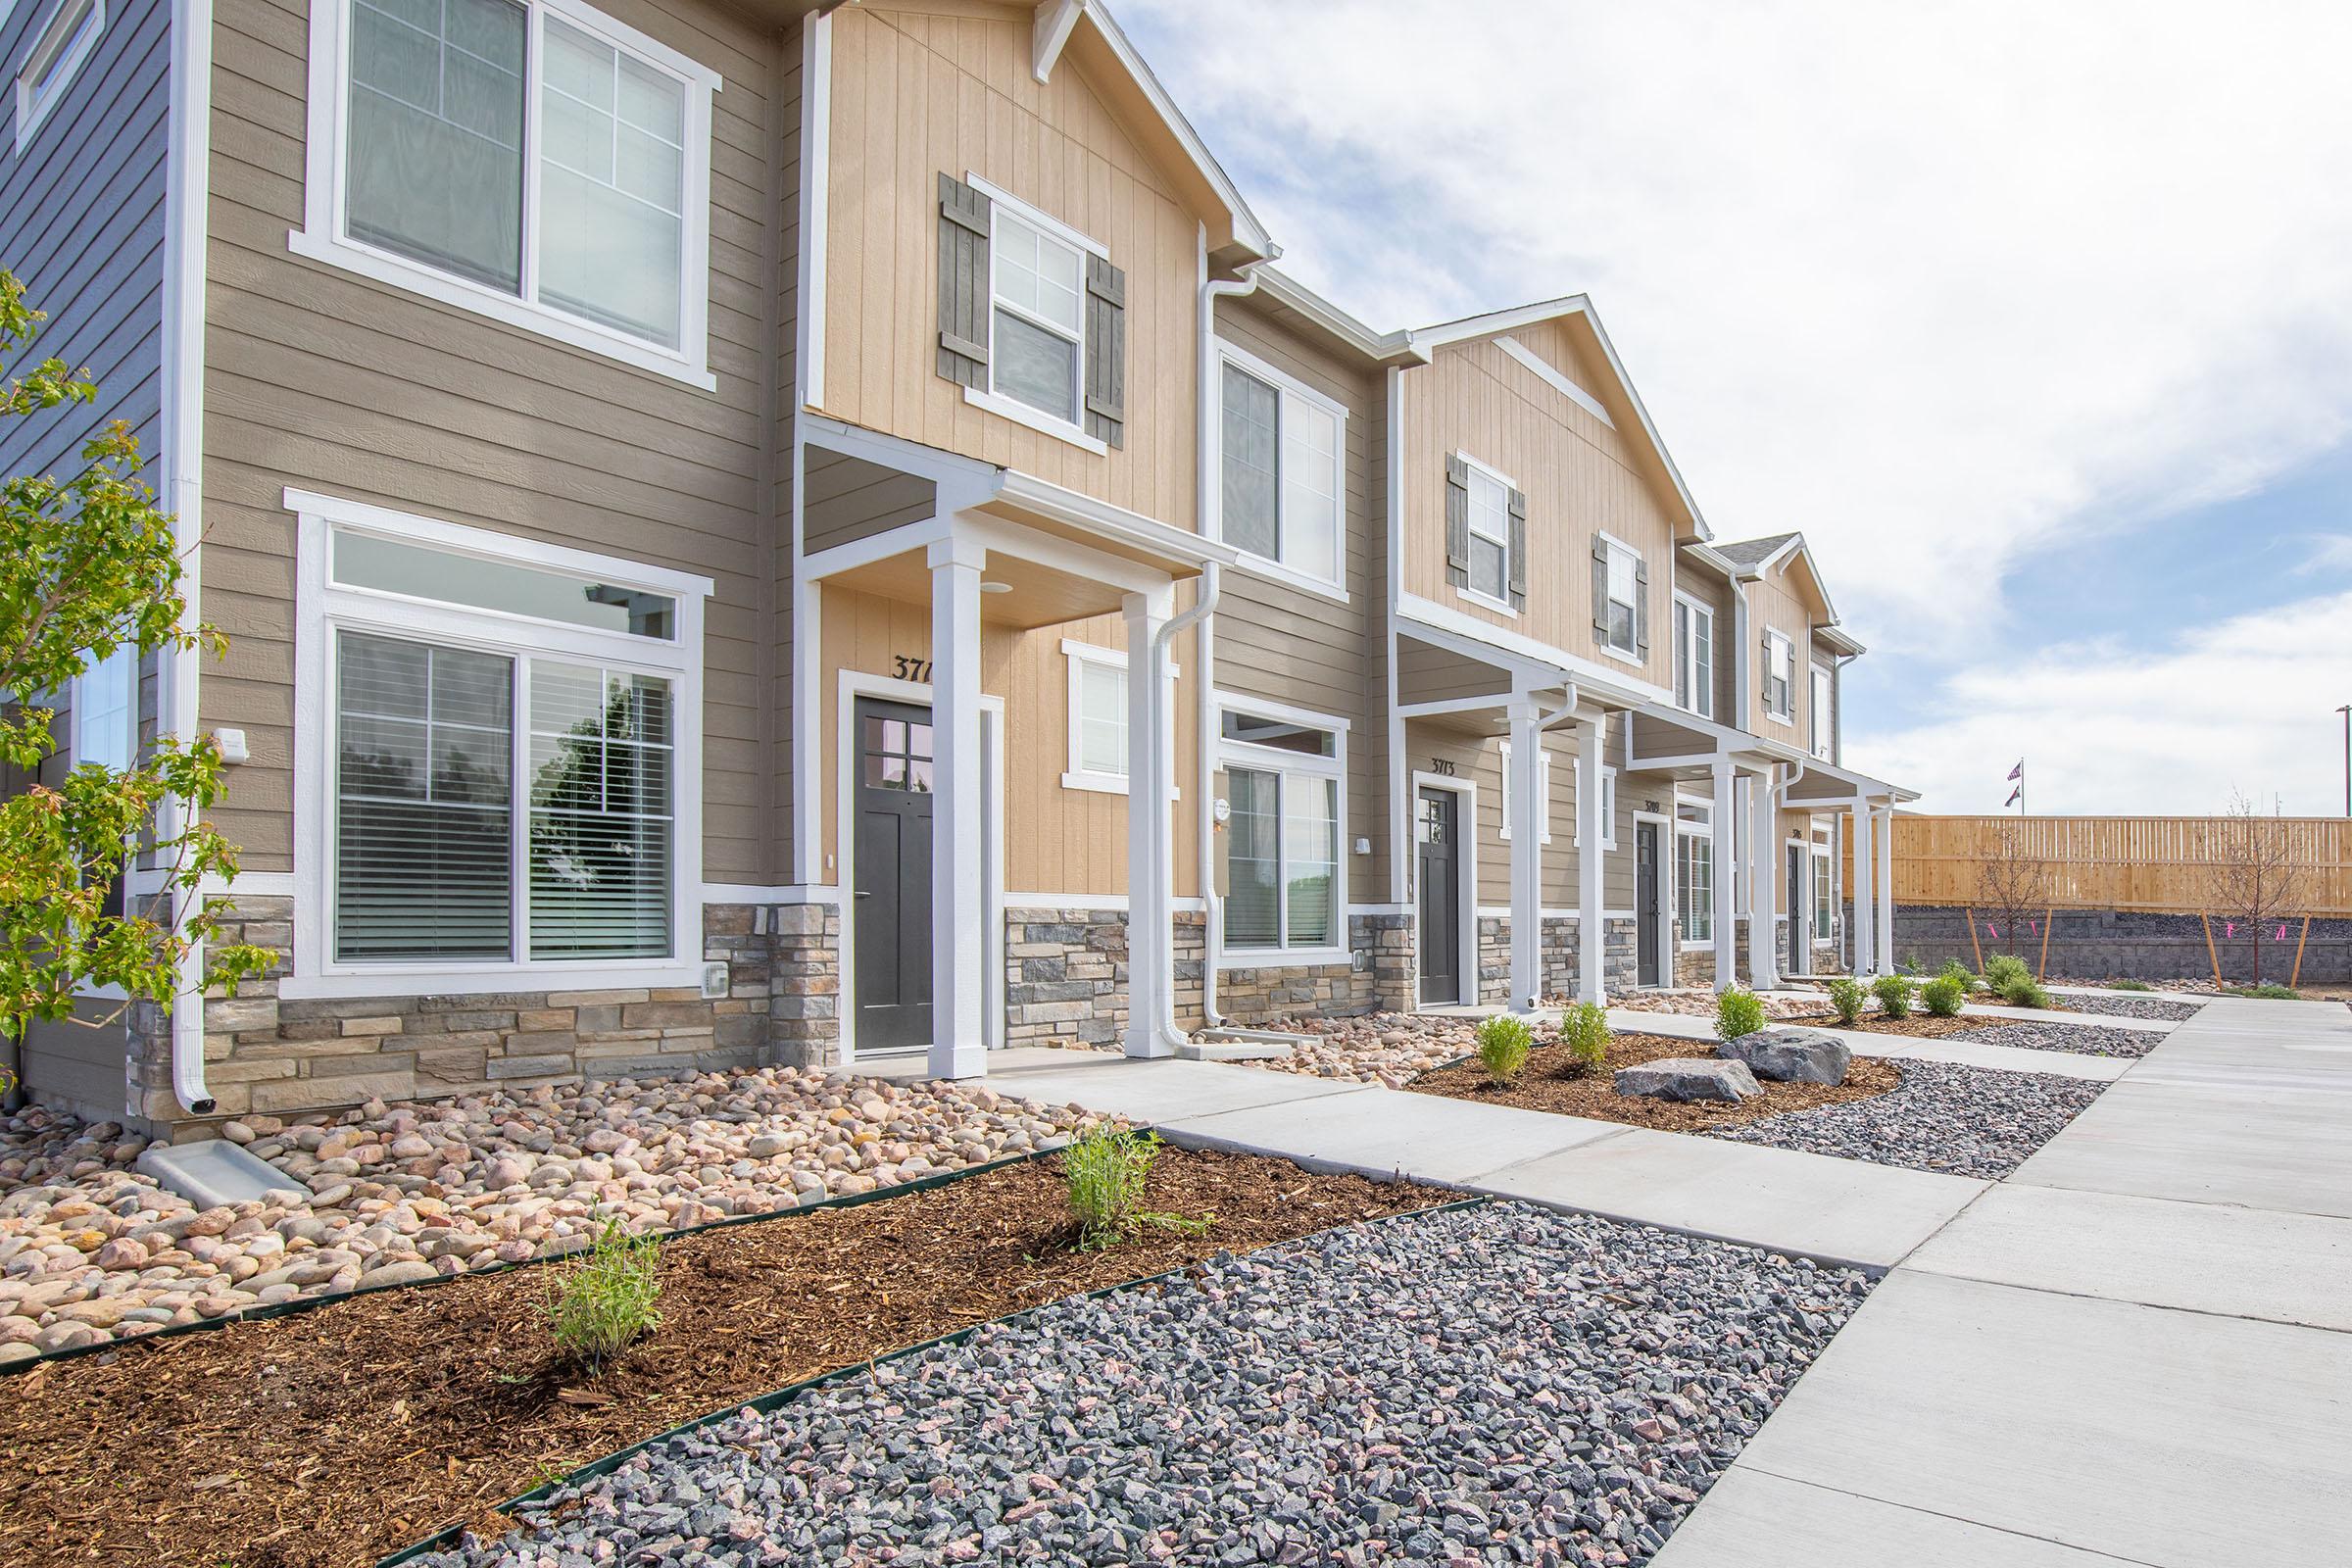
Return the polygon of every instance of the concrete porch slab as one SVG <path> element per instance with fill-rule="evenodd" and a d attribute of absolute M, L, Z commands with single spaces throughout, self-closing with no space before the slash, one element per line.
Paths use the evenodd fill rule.
<path fill-rule="evenodd" d="M 1385 1176 L 1400 1171 L 1420 1180 L 1455 1185 L 1476 1185 L 1476 1178 L 1515 1162 L 1631 1131 L 1618 1124 L 1379 1088 L 1365 1088 L 1355 1093 L 1271 1103 L 1192 1118 L 1168 1130 L 1171 1137 Z"/>
<path fill-rule="evenodd" d="M 2352 1332 L 2352 1220 L 2049 1188 L 1996 1186 L 1912 1254 L 1905 1267 L 1951 1276 L 2074 1295 Z"/>
<path fill-rule="evenodd" d="M 2344 1070 L 2315 1085 L 2314 1093 L 2287 1092 L 2275 1082 L 2240 1089 L 2216 1086 L 2192 1090 L 2168 1082 L 2142 1082 L 2149 1063 L 2106 1092 L 2010 1178 L 2011 1183 L 2241 1206 L 2282 1212 L 2352 1217 L 2352 1098 L 2343 1093 Z"/>
<path fill-rule="evenodd" d="M 1800 1482 L 2027 1538 L 2166 1568 L 2198 1568 L 2254 1557 L 2267 1564 L 2320 1564 L 2337 1558 L 2352 1519 L 2352 1336 L 1962 1280 L 1902 1268 L 1884 1282 L 1740 1456 L 1735 1470 Z M 2036 1561 L 1994 1553 L 1979 1562 Z M 1891 1549 L 1880 1561 L 1911 1560 Z"/>
<path fill-rule="evenodd" d="M 1049 1103 L 1070 1103 L 1162 1128 L 1193 1118 L 1259 1106 L 1280 1106 L 1331 1098 L 1355 1098 L 1372 1092 L 1361 1086 L 1252 1068 L 1175 1059 L 1132 1060 L 1117 1054 L 1046 1050 L 1011 1060 L 1009 1051 L 991 1058 L 988 1086 L 1000 1093 Z"/>
<path fill-rule="evenodd" d="M 1735 1466 L 1708 1491 L 1702 1506 L 1685 1520 L 1651 1561 L 1655 1568 L 2109 1568 L 2121 1559 Z"/>
<path fill-rule="evenodd" d="M 1482 1191 L 1872 1270 L 1891 1268 L 1976 1198 L 1989 1185 L 1973 1179 L 1630 1126 L 1613 1137 L 1497 1169 L 1471 1184 Z"/>

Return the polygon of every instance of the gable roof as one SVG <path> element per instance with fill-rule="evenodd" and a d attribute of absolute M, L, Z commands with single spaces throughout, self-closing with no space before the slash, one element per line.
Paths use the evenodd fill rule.
<path fill-rule="evenodd" d="M 1793 544 L 1802 545 L 1801 534 L 1790 532 L 1749 540 L 1714 543 L 1714 550 L 1740 567 L 1742 575 L 1752 576 L 1757 574 Z"/>

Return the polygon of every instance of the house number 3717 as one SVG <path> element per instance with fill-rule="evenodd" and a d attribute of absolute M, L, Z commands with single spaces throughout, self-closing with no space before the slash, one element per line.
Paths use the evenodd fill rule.
<path fill-rule="evenodd" d="M 930 660 L 902 655 L 894 656 L 897 678 L 917 683 L 929 683 L 932 677 L 932 663 Z"/>

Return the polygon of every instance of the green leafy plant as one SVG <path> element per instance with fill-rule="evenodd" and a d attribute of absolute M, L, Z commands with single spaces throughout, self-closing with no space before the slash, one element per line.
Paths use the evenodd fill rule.
<path fill-rule="evenodd" d="M 2001 990 L 2002 999 L 2012 1006 L 2046 1008 L 2052 1007 L 2052 999 L 2049 993 L 2029 974 L 2012 976 Z"/>
<path fill-rule="evenodd" d="M 1997 995 L 2005 995 L 2014 981 L 2032 979 L 2032 971 L 2024 960 L 2013 955 L 1994 955 L 1985 964 L 1984 979 L 1988 990 Z"/>
<path fill-rule="evenodd" d="M 1559 1036 L 1566 1057 L 1561 1076 L 1586 1077 L 1599 1071 L 1605 1063 L 1611 1035 L 1605 1009 L 1598 1004 L 1584 1001 L 1565 1010 L 1559 1029 Z"/>
<path fill-rule="evenodd" d="M 1719 998 L 1716 1019 L 1718 1038 L 1727 1042 L 1757 1032 L 1765 1026 L 1765 1015 L 1762 1003 L 1753 993 L 1736 987 L 1722 993 Z"/>
<path fill-rule="evenodd" d="M 1098 1125 L 1070 1144 L 1061 1153 L 1069 1205 L 1079 1224 L 1078 1248 L 1082 1250 L 1102 1250 L 1117 1246 L 1147 1227 L 1196 1234 L 1208 1230 L 1214 1216 L 1195 1218 L 1145 1209 L 1144 1199 L 1151 1172 L 1163 1143 L 1153 1134 Z"/>
<path fill-rule="evenodd" d="M 2110 982 L 2107 989 L 2120 991 L 2140 992 L 2153 992 L 2154 987 L 2143 981 L 2132 979 L 2124 979 Z"/>
<path fill-rule="evenodd" d="M 1532 1052 L 1533 1034 L 1525 1020 L 1509 1014 L 1497 1014 L 1483 1021 L 1477 1030 L 1475 1044 L 1476 1054 L 1494 1085 L 1506 1087 L 1516 1080 Z"/>
<path fill-rule="evenodd" d="M 224 792 L 218 744 L 164 735 L 123 769 L 81 760 L 58 777 L 53 697 L 120 653 L 137 669 L 155 659 L 224 653 L 226 641 L 210 626 L 186 624 L 182 555 L 172 520 L 138 476 L 142 462 L 127 423 L 116 420 L 83 445 L 74 477 L 0 477 L 0 765 L 28 783 L 0 804 L 0 1039 L 20 1049 L 32 1022 L 74 1017 L 76 998 L 94 985 L 119 987 L 122 1004 L 102 1018 L 85 1007 L 77 1022 L 112 1022 L 140 1001 L 169 1009 L 182 990 L 181 962 L 201 945 L 205 985 L 233 996 L 241 981 L 266 970 L 271 955 L 254 946 L 220 940 L 224 901 L 199 899 L 202 884 L 235 877 L 237 851 L 202 816 Z M 96 384 L 53 357 L 0 384 L 0 422 L 31 418 L 97 399 Z M 10 368 L 43 318 L 26 304 L 18 278 L 0 270 L 0 368 Z M 112 890 L 125 879 L 134 844 L 158 872 L 151 890 L 115 903 Z"/>
<path fill-rule="evenodd" d="M 2227 994 L 2238 997 L 2257 1000 L 2303 1000 L 2297 990 L 2289 986 L 2274 983 L 2267 983 L 2230 989 Z"/>
<path fill-rule="evenodd" d="M 1968 993 L 1962 982 L 1947 974 L 1928 981 L 1921 989 L 1921 1000 L 1928 1013 L 1938 1017 L 1955 1017 L 1961 1013 Z"/>
<path fill-rule="evenodd" d="M 1949 979 L 1959 986 L 1963 998 L 1981 988 L 1984 981 L 1956 959 L 1947 961 L 1938 972 L 1937 979 Z"/>
<path fill-rule="evenodd" d="M 1828 994 L 1834 1011 L 1841 1024 L 1852 1025 L 1858 1020 L 1867 1004 L 1868 994 L 1863 986 L 1851 977 L 1840 976 L 1832 980 L 1828 987 Z"/>
<path fill-rule="evenodd" d="M 651 1332 L 662 1321 L 654 1306 L 661 1293 L 659 1240 L 653 1235 L 628 1236 L 615 1215 L 607 1219 L 589 1248 L 556 1275 L 553 1296 L 545 1307 L 558 1348 L 595 1375 L 640 1335 Z"/>
<path fill-rule="evenodd" d="M 1916 989 L 1915 982 L 1908 976 L 1896 974 L 1881 976 L 1872 983 L 1871 990 L 1884 1013 L 1890 1018 L 1904 1018 L 1910 1013 Z"/>

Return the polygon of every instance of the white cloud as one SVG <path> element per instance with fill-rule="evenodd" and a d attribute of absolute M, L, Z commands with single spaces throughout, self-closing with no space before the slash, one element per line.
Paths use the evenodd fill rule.
<path fill-rule="evenodd" d="M 2051 536 L 2242 494 L 2352 432 L 2351 131 L 2337 63 L 2352 54 L 2352 7 L 2277 3 L 2217 14 L 2182 1 L 1758 4 L 1350 0 L 1122 0 L 1119 8 L 1287 246 L 1285 266 L 1383 328 L 1567 292 L 1590 291 L 1721 537 L 1806 529 L 1857 632 L 1882 652 L 1952 658 L 2000 612 L 2000 577 Z"/>
<path fill-rule="evenodd" d="M 2232 793 L 2278 802 L 2289 814 L 2332 815 L 2344 808 L 2343 731 L 2337 705 L 2352 701 L 2352 592 L 2309 599 L 2188 630 L 2151 658 L 2096 643 L 2055 647 L 2007 667 L 1977 666 L 1946 680 L 1933 705 L 1942 720 L 1893 731 L 1847 730 L 1846 758 L 1856 768 L 1923 790 L 1922 809 L 1947 813 L 1997 809 L 2007 795 L 2006 771 L 2021 755 L 2028 764 L 2027 806 L 2036 813 L 2204 813 L 2225 810 Z"/>

